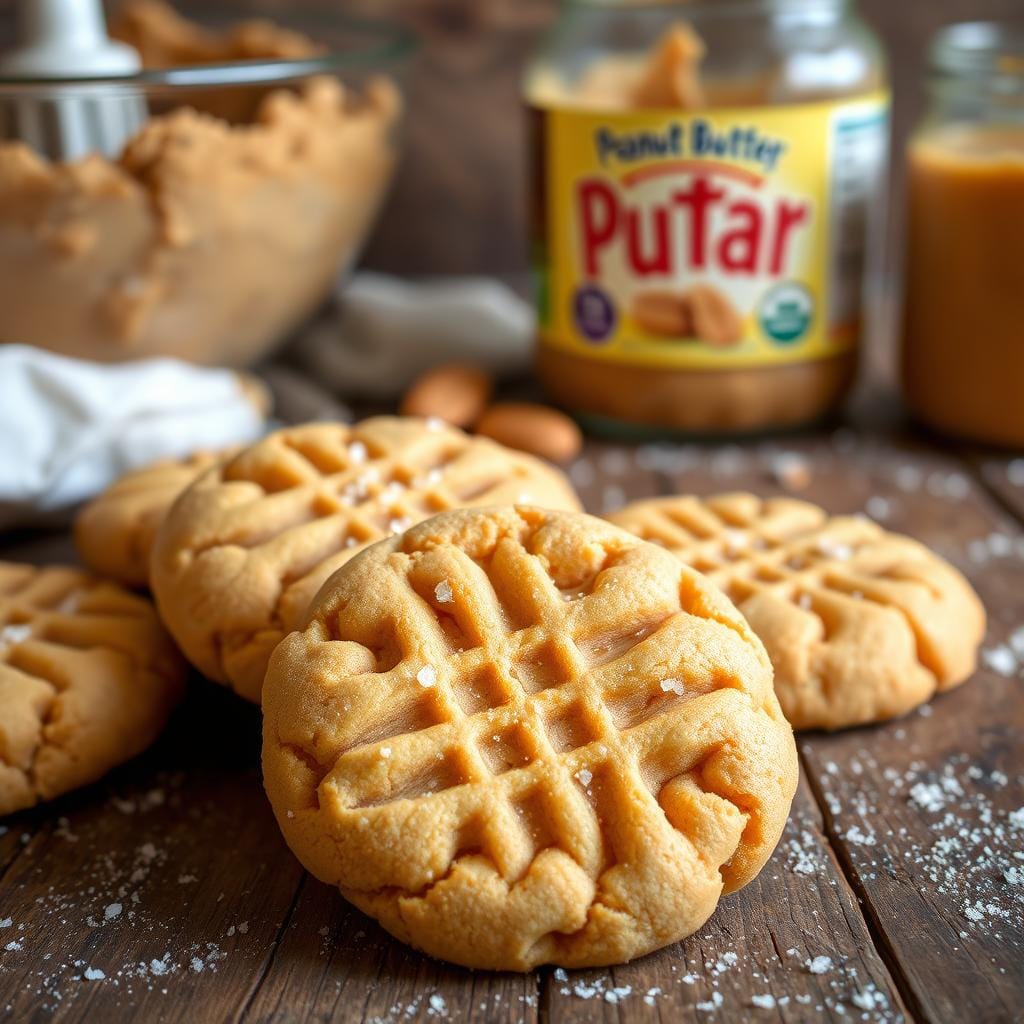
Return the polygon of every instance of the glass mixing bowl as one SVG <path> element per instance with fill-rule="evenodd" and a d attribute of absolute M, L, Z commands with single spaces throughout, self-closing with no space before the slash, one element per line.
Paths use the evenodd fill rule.
<path fill-rule="evenodd" d="M 147 69 L 134 76 L 36 81 L 0 80 L 0 179 L 0 342 L 28 344 L 107 363 L 168 354 L 202 364 L 246 366 L 262 358 L 309 317 L 356 259 L 387 193 L 397 163 L 403 110 L 402 84 L 414 45 L 410 35 L 390 26 L 332 18 L 302 24 L 308 39 L 255 22 L 227 40 L 183 21 L 161 5 L 147 0 L 137 7 L 152 19 L 113 25 L 113 33 L 139 47 Z M 69 124 L 107 150 L 66 159 Z"/>

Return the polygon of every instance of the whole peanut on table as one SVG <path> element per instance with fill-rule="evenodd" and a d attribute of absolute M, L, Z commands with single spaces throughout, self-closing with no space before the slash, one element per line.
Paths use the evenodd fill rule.
<path fill-rule="evenodd" d="M 535 454 L 556 463 L 564 463 L 575 457 L 581 449 L 583 441 L 580 429 L 572 419 L 555 409 L 540 404 L 507 402 L 493 405 L 486 411 L 477 424 L 477 432 L 509 447 Z"/>
<path fill-rule="evenodd" d="M 404 415 L 422 417 L 436 417 L 463 429 L 472 428 L 485 410 L 493 389 L 493 380 L 484 370 L 468 364 L 448 363 L 436 367 L 421 375 L 408 390 L 400 406 L 400 412 Z"/>

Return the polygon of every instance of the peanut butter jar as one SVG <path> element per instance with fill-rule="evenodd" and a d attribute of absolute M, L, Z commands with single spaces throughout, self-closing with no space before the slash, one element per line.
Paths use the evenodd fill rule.
<path fill-rule="evenodd" d="M 728 435 L 791 427 L 816 420 L 840 403 L 853 380 L 864 315 L 865 283 L 872 269 L 874 225 L 883 206 L 889 103 L 883 56 L 876 40 L 843 0 L 773 0 L 640 4 L 623 0 L 580 0 L 568 4 L 526 73 L 525 92 L 533 128 L 533 253 L 538 299 L 538 373 L 551 396 L 593 429 L 627 436 L 668 434 Z"/>
<path fill-rule="evenodd" d="M 906 396 L 914 413 L 927 425 L 950 435 L 1011 447 L 1024 447 L 1024 110 L 1024 27 L 1010 28 L 989 22 L 950 26 L 937 36 L 931 49 L 930 111 L 910 142 L 907 264 L 904 319 L 903 377 Z"/>

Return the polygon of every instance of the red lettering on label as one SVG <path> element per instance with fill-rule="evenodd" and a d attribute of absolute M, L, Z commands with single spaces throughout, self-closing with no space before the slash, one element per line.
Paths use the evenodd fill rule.
<path fill-rule="evenodd" d="M 760 248 L 763 229 L 763 216 L 760 208 L 754 203 L 747 201 L 738 201 L 729 210 L 732 227 L 721 236 L 718 247 L 718 260 L 723 268 L 738 273 L 755 274 L 757 270 L 757 259 Z"/>
<path fill-rule="evenodd" d="M 622 265 L 639 278 L 653 275 L 683 277 L 687 271 L 717 270 L 726 275 L 760 275 L 776 277 L 792 271 L 791 263 L 799 238 L 812 222 L 812 207 L 809 201 L 753 194 L 744 185 L 724 178 L 713 184 L 706 173 L 660 199 L 647 196 L 641 201 L 630 202 L 631 189 L 600 178 L 584 180 L 577 185 L 577 209 L 583 269 L 588 278 L 600 277 L 605 261 L 617 255 Z"/>
<path fill-rule="evenodd" d="M 671 269 L 671 259 L 668 210 L 656 209 L 652 211 L 650 228 L 654 237 L 651 246 L 652 252 L 645 255 L 643 237 L 645 233 L 640 212 L 634 209 L 628 212 L 628 232 L 629 262 L 640 274 L 659 273 L 668 274 Z"/>
<path fill-rule="evenodd" d="M 778 215 L 775 221 L 775 234 L 769 273 L 777 275 L 784 271 L 786 252 L 790 236 L 796 227 L 805 223 L 808 216 L 808 208 L 806 204 L 792 203 L 783 200 L 778 203 Z"/>
<path fill-rule="evenodd" d="M 690 264 L 693 269 L 704 269 L 706 265 L 706 239 L 708 231 L 708 212 L 710 206 L 720 201 L 726 194 L 724 189 L 716 189 L 710 186 L 705 177 L 696 177 L 690 190 L 674 193 L 672 199 L 677 205 L 691 207 L 690 233 Z"/>
<path fill-rule="evenodd" d="M 599 272 L 598 252 L 615 238 L 620 220 L 618 200 L 612 188 L 602 181 L 587 181 L 582 184 L 579 190 L 584 259 L 586 274 L 591 277 L 596 276 Z"/>

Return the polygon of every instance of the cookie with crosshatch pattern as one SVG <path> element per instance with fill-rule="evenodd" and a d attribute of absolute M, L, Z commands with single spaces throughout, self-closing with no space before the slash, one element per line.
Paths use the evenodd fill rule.
<path fill-rule="evenodd" d="M 794 740 L 772 690 L 771 668 L 761 643 L 718 590 L 667 553 L 591 516 L 518 507 L 447 512 L 361 554 L 327 581 L 310 610 L 308 625 L 282 642 L 271 659 L 264 691 L 264 774 L 267 791 L 286 840 L 305 866 L 400 938 L 435 956 L 473 967 L 526 970 L 543 963 L 579 966 L 623 962 L 691 934 L 711 915 L 721 895 L 747 884 L 763 866 L 781 834 L 798 778 Z"/>
<path fill-rule="evenodd" d="M 126 474 L 83 507 L 76 517 L 74 527 L 75 546 L 81 559 L 91 570 L 130 587 L 145 587 L 148 583 L 150 558 L 159 526 L 173 503 L 201 474 L 238 449 L 221 452 L 199 452 L 182 459 L 163 460 Z"/>
<path fill-rule="evenodd" d="M 151 584 L 163 619 L 189 659 L 209 678 L 229 684 L 241 695 L 258 703 L 267 661 L 278 641 L 298 625 L 321 584 L 341 565 L 365 547 L 445 509 L 526 502 L 558 509 L 579 509 L 579 501 L 562 473 L 537 459 L 432 420 L 378 416 L 351 427 L 336 423 L 317 423 L 276 431 L 200 477 L 173 506 L 159 530 L 151 564 Z"/>
<path fill-rule="evenodd" d="M 93 782 L 115 766 L 142 752 L 159 735 L 183 687 L 184 665 L 148 601 L 117 586 L 71 568 L 34 566 L 0 562 L 0 817 Z"/>
<path fill-rule="evenodd" d="M 640 537 L 664 546 L 688 565 L 705 574 L 730 597 L 765 644 L 774 667 L 776 693 L 794 729 L 838 729 L 892 718 L 907 713 L 940 692 L 961 684 L 973 673 L 985 628 L 985 611 L 977 595 L 959 572 L 920 543 L 885 531 L 866 517 L 831 517 L 815 505 L 789 498 L 766 499 L 737 492 L 703 499 L 685 496 L 637 502 L 606 518 Z"/>

